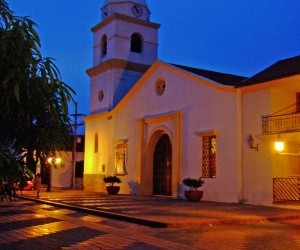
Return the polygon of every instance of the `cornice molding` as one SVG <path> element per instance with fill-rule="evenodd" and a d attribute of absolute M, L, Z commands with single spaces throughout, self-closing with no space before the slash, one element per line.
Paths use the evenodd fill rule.
<path fill-rule="evenodd" d="M 148 65 L 137 63 L 127 61 L 118 59 L 111 59 L 104 62 L 97 66 L 91 68 L 86 71 L 86 72 L 90 77 L 95 76 L 106 71 L 110 69 L 116 68 L 135 71 L 141 72 L 143 73 L 147 71 L 151 65 Z"/>
<path fill-rule="evenodd" d="M 98 24 L 93 27 L 92 27 L 91 31 L 94 32 L 94 33 L 114 20 L 119 20 L 127 22 L 134 23 L 152 28 L 154 28 L 158 29 L 160 26 L 160 24 L 150 22 L 143 20 L 124 15 L 122 14 L 117 13 L 110 15 L 110 16 L 102 21 Z"/>

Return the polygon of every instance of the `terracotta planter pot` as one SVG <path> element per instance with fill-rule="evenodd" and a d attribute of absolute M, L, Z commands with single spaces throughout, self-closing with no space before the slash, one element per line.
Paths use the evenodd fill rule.
<path fill-rule="evenodd" d="M 198 202 L 202 199 L 203 195 L 203 191 L 197 190 L 187 190 L 186 192 L 185 190 L 185 195 L 186 199 L 190 202 Z"/>
<path fill-rule="evenodd" d="M 118 194 L 119 190 L 120 192 L 120 186 L 107 186 L 106 189 L 107 193 L 111 195 L 115 195 Z"/>

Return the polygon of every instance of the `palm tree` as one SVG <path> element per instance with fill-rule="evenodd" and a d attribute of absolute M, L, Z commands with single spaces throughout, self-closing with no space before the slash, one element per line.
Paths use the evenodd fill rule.
<path fill-rule="evenodd" d="M 59 71 L 51 58 L 43 58 L 40 52 L 40 39 L 35 29 L 36 25 L 33 21 L 26 17 L 18 17 L 10 10 L 8 5 L 4 0 L 0 0 L 0 91 L 1 95 L 0 102 L 0 143 L 2 150 L 0 148 L 0 159 L 16 163 L 17 164 L 26 156 L 28 167 L 35 171 L 36 164 L 38 160 L 44 160 L 50 153 L 54 154 L 58 150 L 65 150 L 69 142 L 69 135 L 71 132 L 71 122 L 68 115 L 68 103 L 73 100 L 72 94 L 76 94 L 72 88 L 62 81 Z M 16 159 L 15 155 L 22 156 Z M 25 148 L 26 153 L 21 154 Z"/>

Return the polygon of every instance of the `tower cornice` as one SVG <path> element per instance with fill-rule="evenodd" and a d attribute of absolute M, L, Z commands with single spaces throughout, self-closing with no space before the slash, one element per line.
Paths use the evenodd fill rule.
<path fill-rule="evenodd" d="M 103 27 L 114 20 L 119 20 L 127 22 L 134 23 L 149 27 L 158 29 L 160 26 L 160 24 L 155 23 L 139 19 L 128 16 L 122 14 L 116 13 L 114 13 L 107 18 L 105 19 L 101 22 L 93 27 L 91 28 L 92 32 L 95 32 Z"/>
<path fill-rule="evenodd" d="M 117 68 L 122 69 L 136 71 L 144 73 L 145 72 L 149 69 L 150 65 L 140 64 L 118 59 L 111 59 L 102 63 L 97 66 L 91 68 L 86 71 L 86 72 L 90 77 L 95 76 L 101 73 L 111 69 L 113 68 Z"/>

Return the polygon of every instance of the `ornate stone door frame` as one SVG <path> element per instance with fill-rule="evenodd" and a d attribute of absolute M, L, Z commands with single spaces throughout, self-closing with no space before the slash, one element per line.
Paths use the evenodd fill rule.
<path fill-rule="evenodd" d="M 140 194 L 145 195 L 153 195 L 153 157 L 155 146 L 162 135 L 167 134 L 171 140 L 172 146 L 172 197 L 177 198 L 180 194 L 180 184 L 182 180 L 182 131 L 183 115 L 180 111 L 176 112 L 143 118 L 138 121 L 138 142 L 137 146 L 138 182 L 140 185 Z"/>

